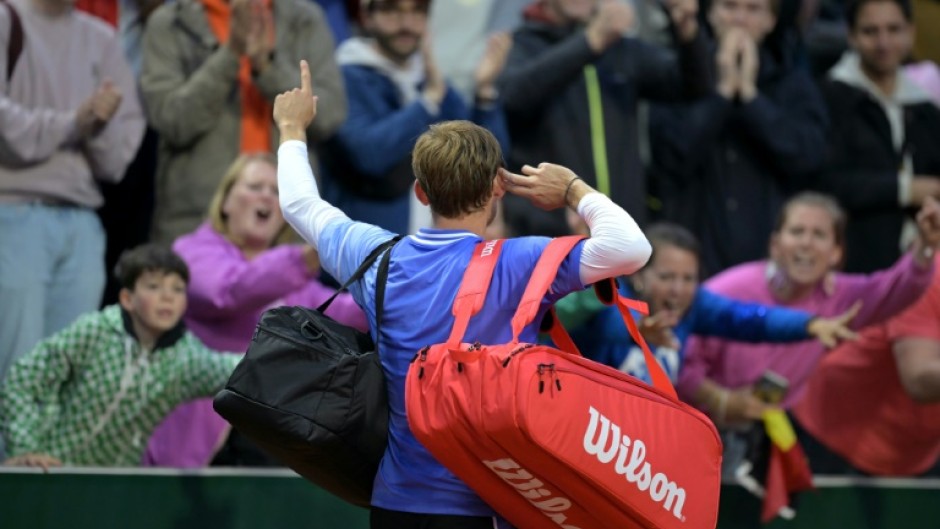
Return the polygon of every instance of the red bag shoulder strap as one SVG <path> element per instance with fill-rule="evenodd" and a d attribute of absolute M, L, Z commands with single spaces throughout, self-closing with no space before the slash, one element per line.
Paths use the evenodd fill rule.
<path fill-rule="evenodd" d="M 504 241 L 503 239 L 490 241 L 482 241 L 475 246 L 471 260 L 463 276 L 460 288 L 456 296 L 452 310 L 455 320 L 446 345 L 453 350 L 458 347 L 465 334 L 470 318 L 482 308 Z"/>
<path fill-rule="evenodd" d="M 541 302 L 555 278 L 560 265 L 577 243 L 582 240 L 584 236 L 567 236 L 552 239 L 544 249 L 541 256 L 534 269 L 518 307 L 512 319 L 513 342 L 517 342 L 524 327 L 530 324 L 534 319 L 541 305 Z"/>
<path fill-rule="evenodd" d="M 571 250 L 583 237 L 576 236 L 553 239 L 545 249 L 534 271 L 512 322 L 513 328 L 513 341 L 517 341 L 522 329 L 535 318 L 540 304 L 553 280 L 561 263 Z M 653 386 L 678 402 L 678 396 L 668 376 L 651 352 L 630 311 L 635 310 L 645 315 L 649 313 L 648 305 L 644 302 L 630 299 L 620 295 L 615 280 L 611 278 L 597 283 L 594 287 L 598 297 L 605 305 L 613 305 L 617 307 L 632 339 L 642 349 Z M 576 346 L 559 320 L 552 314 L 551 326 L 547 329 L 552 339 L 561 350 L 573 354 L 580 354 Z"/>

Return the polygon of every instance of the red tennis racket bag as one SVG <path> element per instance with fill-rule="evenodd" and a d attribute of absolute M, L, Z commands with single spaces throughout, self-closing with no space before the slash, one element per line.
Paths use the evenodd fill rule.
<path fill-rule="evenodd" d="M 649 351 L 630 314 L 630 308 L 646 313 L 647 305 L 619 296 L 612 280 L 598 290 L 604 302 L 618 307 L 634 341 L 642 347 L 654 384 L 654 388 L 626 374 L 582 357 L 558 322 L 552 326 L 552 337 L 564 351 L 545 345 L 518 343 L 519 334 L 535 317 L 560 264 L 580 238 L 566 237 L 553 240 L 543 252 L 512 321 L 513 341 L 502 345 L 461 344 L 469 319 L 482 308 L 502 242 L 479 243 L 453 306 L 455 322 L 448 342 L 419 350 L 406 379 L 406 402 L 409 425 L 420 443 L 518 529 L 560 527 L 565 529 L 640 528 L 713 529 L 717 522 L 722 446 L 715 427 L 703 414 L 678 400 L 669 379 Z"/>

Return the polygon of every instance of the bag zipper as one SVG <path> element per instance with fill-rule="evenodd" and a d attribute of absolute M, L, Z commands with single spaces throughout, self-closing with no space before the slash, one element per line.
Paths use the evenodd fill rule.
<path fill-rule="evenodd" d="M 582 377 L 594 382 L 603 383 L 609 382 L 612 378 L 602 376 L 599 370 L 595 369 L 591 366 L 579 363 L 585 371 L 575 371 L 571 369 L 556 368 L 554 364 L 547 364 L 539 363 L 536 370 L 539 377 L 539 394 L 543 393 L 543 372 L 548 371 L 551 375 L 553 380 L 557 383 L 556 387 L 560 390 L 560 380 L 557 376 L 556 371 Z M 682 404 L 674 401 L 663 394 L 659 389 L 638 380 L 615 379 L 619 383 L 623 384 L 622 388 L 618 385 L 617 389 L 624 389 L 649 390 L 655 395 L 641 395 L 660 404 L 666 405 L 672 408 L 687 411 Z M 720 442 L 720 438 L 712 422 L 703 419 L 696 414 L 689 414 L 710 429 L 716 440 Z M 512 355 L 524 352 L 535 345 L 529 343 L 527 347 L 514 351 L 504 364 L 508 364 L 508 360 Z M 629 392 L 635 396 L 641 396 L 635 392 Z M 588 363 L 592 361 L 585 359 Z"/>

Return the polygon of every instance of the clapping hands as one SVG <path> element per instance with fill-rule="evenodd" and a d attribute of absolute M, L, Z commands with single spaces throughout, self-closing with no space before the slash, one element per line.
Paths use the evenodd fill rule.
<path fill-rule="evenodd" d="M 230 33 L 228 45 L 238 56 L 247 56 L 251 62 L 252 68 L 256 71 L 262 71 L 269 65 L 275 44 L 273 15 L 261 0 L 232 0 L 231 6 Z"/>
<path fill-rule="evenodd" d="M 122 93 L 109 78 L 105 78 L 101 84 L 91 96 L 82 103 L 76 114 L 76 126 L 79 132 L 79 136 L 84 137 L 92 136 L 100 132 L 116 113 L 122 101 Z"/>
<path fill-rule="evenodd" d="M 738 98 L 744 102 L 749 102 L 757 96 L 757 77 L 759 65 L 758 45 L 747 32 L 739 28 L 731 28 L 722 35 L 717 56 L 718 76 L 718 92 L 728 100 Z"/>

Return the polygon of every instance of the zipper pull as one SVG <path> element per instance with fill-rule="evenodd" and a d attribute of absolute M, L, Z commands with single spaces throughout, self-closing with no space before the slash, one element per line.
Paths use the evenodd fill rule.
<path fill-rule="evenodd" d="M 560 379 L 557 375 L 555 370 L 555 366 L 554 364 L 550 364 L 550 371 L 554 380 L 555 384 L 555 386 L 560 393 L 561 390 L 561 384 Z"/>
<path fill-rule="evenodd" d="M 539 394 L 542 394 L 544 390 L 543 372 L 547 366 L 546 364 L 538 364 L 537 368 L 538 372 L 539 382 L 539 391 L 538 389 Z"/>

